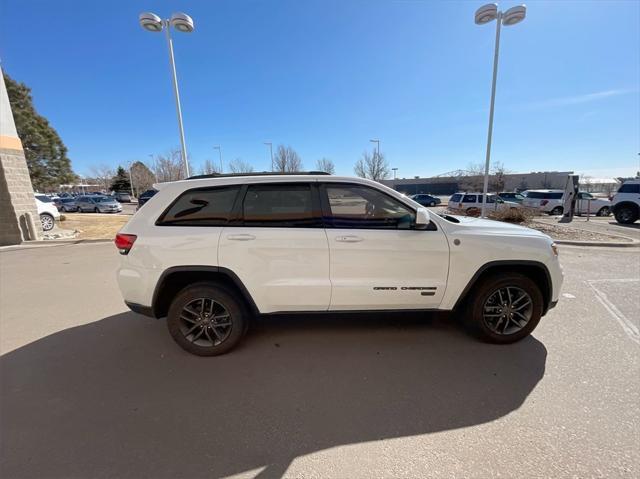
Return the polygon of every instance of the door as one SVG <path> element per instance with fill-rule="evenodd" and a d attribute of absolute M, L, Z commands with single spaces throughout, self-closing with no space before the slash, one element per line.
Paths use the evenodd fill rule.
<path fill-rule="evenodd" d="M 309 183 L 269 183 L 248 185 L 244 190 L 237 209 L 238 220 L 223 229 L 219 244 L 219 265 L 233 271 L 241 280 L 251 295 L 261 313 L 289 311 L 322 311 L 328 309 L 331 291 L 329 276 L 329 250 L 326 235 L 323 228 L 317 189 Z"/>
<path fill-rule="evenodd" d="M 332 288 L 330 310 L 411 309 L 430 309 L 438 307 L 443 297 L 448 273 L 449 249 L 445 235 L 433 223 L 429 229 L 423 230 L 415 229 L 415 211 L 410 207 L 381 191 L 365 185 L 333 183 L 326 182 L 320 189 L 330 254 L 330 275 Z"/>

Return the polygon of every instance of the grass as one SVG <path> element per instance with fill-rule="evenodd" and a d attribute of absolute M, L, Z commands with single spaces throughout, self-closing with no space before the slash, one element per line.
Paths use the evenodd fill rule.
<path fill-rule="evenodd" d="M 132 216 L 127 215 L 107 214 L 81 213 L 65 213 L 65 220 L 61 222 L 60 227 L 69 230 L 75 230 L 79 232 L 77 239 L 113 239 L 117 233 Z"/>

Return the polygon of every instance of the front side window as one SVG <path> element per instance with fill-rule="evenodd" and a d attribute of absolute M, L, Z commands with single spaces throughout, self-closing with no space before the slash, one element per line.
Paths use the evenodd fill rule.
<path fill-rule="evenodd" d="M 36 198 L 45 203 L 49 203 L 52 202 L 51 198 L 45 195 L 36 195 Z"/>
<path fill-rule="evenodd" d="M 156 224 L 163 226 L 221 226 L 226 224 L 230 218 L 235 200 L 240 188 L 239 186 L 230 186 L 228 187 L 204 188 L 188 190 L 181 194 L 161 217 Z"/>
<path fill-rule="evenodd" d="M 455 203 L 460 202 L 462 195 L 458 194 L 455 194 L 450 198 L 450 202 Z"/>
<path fill-rule="evenodd" d="M 243 223 L 247 226 L 272 227 L 316 227 L 321 226 L 320 215 L 314 213 L 311 186 L 307 184 L 265 184 L 261 185 L 249 185 L 242 205 Z"/>
<path fill-rule="evenodd" d="M 563 193 L 561 192 L 556 192 L 552 193 L 549 193 L 547 197 L 549 199 L 562 199 L 563 195 Z"/>
<path fill-rule="evenodd" d="M 415 224 L 415 214 L 413 210 L 388 195 L 369 187 L 358 185 L 333 185 L 327 184 L 325 188 L 330 212 L 330 224 L 337 228 L 390 229 L 409 229 Z"/>

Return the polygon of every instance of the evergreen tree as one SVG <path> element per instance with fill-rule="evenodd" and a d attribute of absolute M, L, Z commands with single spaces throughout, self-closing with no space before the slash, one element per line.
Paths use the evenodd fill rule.
<path fill-rule="evenodd" d="M 36 191 L 43 191 L 57 189 L 60 184 L 72 183 L 76 179 L 76 175 L 72 172 L 71 163 L 67 155 L 67 149 L 56 131 L 52 128 L 47 119 L 37 113 L 33 105 L 31 90 L 24 83 L 17 83 L 4 72 L 4 78 L 17 132 L 24 149 L 27 164 L 33 186 Z"/>
<path fill-rule="evenodd" d="M 118 192 L 131 192 L 131 185 L 128 172 L 122 167 L 118 166 L 116 173 L 113 177 L 111 183 L 110 190 Z"/>

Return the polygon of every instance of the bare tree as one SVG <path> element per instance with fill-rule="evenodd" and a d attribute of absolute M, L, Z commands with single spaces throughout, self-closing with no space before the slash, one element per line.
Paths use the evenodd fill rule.
<path fill-rule="evenodd" d="M 335 166 L 332 160 L 327 158 L 322 157 L 324 158 L 317 160 L 316 165 L 316 169 L 319 171 L 325 172 L 331 174 L 335 174 Z"/>
<path fill-rule="evenodd" d="M 90 166 L 90 170 L 93 177 L 100 186 L 103 191 L 108 191 L 111 183 L 111 180 L 115 173 L 115 170 L 107 165 L 102 164 Z"/>
<path fill-rule="evenodd" d="M 180 180 L 185 178 L 182 159 L 180 150 L 176 148 L 169 150 L 168 154 L 156 155 L 154 162 L 153 169 L 158 182 L 167 182 Z"/>
<path fill-rule="evenodd" d="M 137 161 L 132 164 L 130 168 L 133 185 L 136 197 L 139 197 L 139 194 L 151 188 L 156 181 L 156 177 L 146 164 L 140 161 Z"/>
<path fill-rule="evenodd" d="M 388 178 L 389 174 L 389 166 L 383 154 L 379 154 L 374 150 L 373 154 L 369 154 L 367 151 L 363 152 L 362 156 L 356 163 L 354 167 L 354 171 L 357 176 L 371 179 L 375 181 L 379 181 Z"/>
<path fill-rule="evenodd" d="M 206 175 L 218 173 L 222 173 L 212 160 L 208 159 L 206 159 L 201 169 L 201 174 Z"/>
<path fill-rule="evenodd" d="M 480 163 L 470 163 L 465 171 L 461 171 L 458 176 L 458 188 L 463 191 L 482 191 L 483 187 L 484 173 L 484 165 Z"/>
<path fill-rule="evenodd" d="M 250 163 L 246 162 L 239 158 L 237 158 L 229 163 L 229 168 L 232 173 L 249 173 L 254 171 L 253 167 Z"/>
<path fill-rule="evenodd" d="M 296 151 L 289 146 L 279 145 L 274 156 L 274 171 L 279 172 L 294 172 L 301 171 L 303 167 L 302 160 Z"/>
<path fill-rule="evenodd" d="M 502 162 L 496 162 L 492 164 L 491 175 L 491 187 L 495 192 L 499 192 L 504 191 L 506 182 L 506 175 L 510 173 L 504 166 Z"/>

